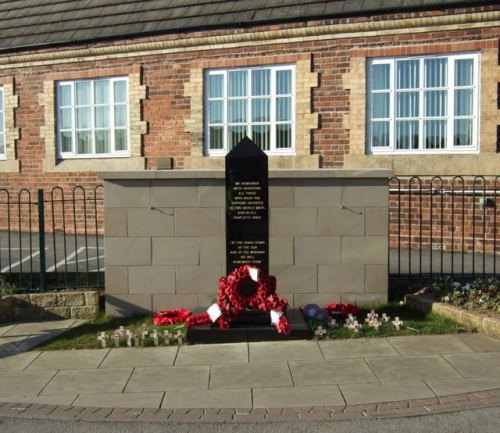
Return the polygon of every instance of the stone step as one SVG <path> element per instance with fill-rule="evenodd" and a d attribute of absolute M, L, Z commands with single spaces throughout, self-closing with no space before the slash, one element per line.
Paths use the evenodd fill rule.
<path fill-rule="evenodd" d="M 188 329 L 188 341 L 193 344 L 203 344 L 245 342 L 267 341 L 288 340 L 302 340 L 307 339 L 312 335 L 300 309 L 288 309 L 286 315 L 292 331 L 288 336 L 278 333 L 275 326 L 270 323 L 270 317 L 268 313 L 257 311 L 246 311 L 241 313 L 229 329 L 221 329 L 217 326 L 201 326 Z"/>

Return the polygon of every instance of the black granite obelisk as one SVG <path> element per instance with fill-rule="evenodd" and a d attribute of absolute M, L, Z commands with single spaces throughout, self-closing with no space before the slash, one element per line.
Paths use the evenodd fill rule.
<path fill-rule="evenodd" d="M 227 154 L 225 159 L 226 197 L 226 274 L 245 264 L 257 267 L 269 275 L 269 221 L 268 198 L 268 163 L 267 156 L 250 138 L 246 137 Z"/>

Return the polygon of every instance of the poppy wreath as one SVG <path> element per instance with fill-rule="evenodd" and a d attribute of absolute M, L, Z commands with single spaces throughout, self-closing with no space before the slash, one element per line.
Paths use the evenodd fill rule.
<path fill-rule="evenodd" d="M 287 300 L 276 295 L 276 277 L 267 275 L 259 269 L 248 265 L 244 265 L 230 272 L 226 277 L 220 277 L 217 302 L 208 309 L 207 313 L 192 316 L 191 311 L 182 309 L 161 311 L 154 314 L 153 323 L 158 326 L 185 322 L 188 327 L 200 326 L 215 323 L 222 329 L 231 328 L 231 322 L 243 311 L 247 309 L 260 310 L 271 314 L 271 321 L 276 327 L 278 333 L 289 335 L 291 331 L 288 321 L 284 313 L 288 305 Z M 256 290 L 249 294 L 242 293 L 240 285 L 247 280 L 255 281 Z"/>
<path fill-rule="evenodd" d="M 267 275 L 259 269 L 248 265 L 244 265 L 232 271 L 232 272 L 225 277 L 219 278 L 219 291 L 216 305 L 220 311 L 220 316 L 214 322 L 218 323 L 221 328 L 227 328 L 231 326 L 231 321 L 235 319 L 241 312 L 247 309 L 264 311 L 271 314 L 271 321 L 276 327 L 278 332 L 287 335 L 291 332 L 288 322 L 284 313 L 288 305 L 287 301 L 276 294 L 276 277 Z M 254 292 L 250 294 L 245 294 L 240 290 L 240 286 L 244 280 L 254 280 L 256 287 Z"/>
<path fill-rule="evenodd" d="M 349 314 L 352 314 L 354 316 L 360 316 L 362 313 L 359 307 L 355 305 L 351 304 L 339 303 L 334 303 L 325 306 L 324 309 L 330 313 L 337 314 L 343 317 L 348 317 Z"/>

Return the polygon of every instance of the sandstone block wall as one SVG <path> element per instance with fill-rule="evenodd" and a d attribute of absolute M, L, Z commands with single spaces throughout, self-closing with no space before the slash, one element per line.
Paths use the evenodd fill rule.
<path fill-rule="evenodd" d="M 219 276 L 225 275 L 225 196 L 224 175 L 222 171 L 179 171 L 111 172 L 103 173 L 104 180 L 106 273 L 105 277 L 106 313 L 118 316 L 174 308 L 205 309 L 216 300 Z M 324 170 L 272 170 L 269 174 L 270 273 L 277 277 L 279 294 L 287 299 L 292 307 L 299 307 L 309 303 L 354 302 L 362 305 L 387 301 L 388 223 L 388 170 Z"/>

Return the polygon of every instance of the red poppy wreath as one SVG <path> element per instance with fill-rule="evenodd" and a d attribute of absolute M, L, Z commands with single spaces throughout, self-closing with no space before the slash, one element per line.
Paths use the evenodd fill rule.
<path fill-rule="evenodd" d="M 288 335 L 291 331 L 285 312 L 288 302 L 276 294 L 276 277 L 267 275 L 258 268 L 247 265 L 243 265 L 230 273 L 225 277 L 219 278 L 219 289 L 217 302 L 210 307 L 206 313 L 194 316 L 187 310 L 176 310 L 162 311 L 155 313 L 153 320 L 155 325 L 172 324 L 165 322 L 170 321 L 171 317 L 177 315 L 178 322 L 185 321 L 188 327 L 217 323 L 221 329 L 229 328 L 233 320 L 244 310 L 259 310 L 270 314 L 271 323 L 276 326 L 278 332 Z M 249 291 L 245 290 L 248 286 L 253 288 Z"/>

